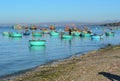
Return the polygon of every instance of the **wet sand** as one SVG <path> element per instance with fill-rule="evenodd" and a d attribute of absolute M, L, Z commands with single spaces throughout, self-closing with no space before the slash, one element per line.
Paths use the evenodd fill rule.
<path fill-rule="evenodd" d="M 36 68 L 25 72 L 16 76 L 11 76 L 3 78 L 0 79 L 0 81 L 120 81 L 120 46 L 113 46 L 109 45 L 105 48 L 102 48 L 96 51 L 92 51 L 88 53 L 84 54 L 80 56 L 74 56 L 68 59 L 63 60 L 50 63 L 46 65 L 40 66 Z"/>

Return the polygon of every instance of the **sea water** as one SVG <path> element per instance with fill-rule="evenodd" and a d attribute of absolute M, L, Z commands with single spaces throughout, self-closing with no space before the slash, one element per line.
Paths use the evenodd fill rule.
<path fill-rule="evenodd" d="M 37 39 L 46 40 L 46 45 L 44 46 L 32 46 L 32 48 L 29 44 L 29 40 L 33 39 L 32 38 L 32 36 L 24 36 L 21 38 L 13 38 L 6 36 L 4 36 L 3 37 L 2 32 L 7 31 L 11 32 L 15 31 L 20 32 L 24 32 L 21 30 L 15 30 L 11 27 L 0 27 L 0 76 L 2 76 L 10 74 L 21 71 L 36 67 L 37 66 L 45 64 L 55 60 L 61 60 L 77 54 L 81 55 L 82 54 L 90 51 L 100 49 L 98 48 L 104 47 L 108 44 L 112 44 L 115 45 L 120 43 L 120 31 L 118 30 L 113 30 L 111 31 L 115 32 L 115 36 L 105 36 L 104 34 L 104 38 L 101 40 L 91 40 L 91 38 L 89 37 L 84 38 L 79 36 L 74 36 L 72 40 L 63 40 L 59 37 L 61 36 L 50 36 L 49 34 L 45 34 L 45 35 L 41 37 L 37 37 L 39 38 Z M 91 26 L 93 27 L 90 27 L 94 34 L 95 33 L 99 33 L 97 34 L 103 33 L 103 27 Z M 63 29 L 59 28 L 57 28 L 61 30 Z"/>

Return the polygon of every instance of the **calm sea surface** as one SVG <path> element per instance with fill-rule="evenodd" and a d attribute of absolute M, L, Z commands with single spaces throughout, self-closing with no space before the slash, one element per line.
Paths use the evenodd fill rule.
<path fill-rule="evenodd" d="M 61 40 L 59 36 L 53 36 L 47 35 L 47 34 L 39 38 L 46 40 L 46 44 L 45 46 L 37 47 L 30 47 L 28 41 L 33 38 L 30 36 L 32 35 L 28 36 L 24 36 L 21 38 L 12 38 L 5 36 L 2 35 L 2 32 L 6 31 L 10 31 L 10 32 L 14 31 L 23 32 L 20 30 L 15 30 L 11 28 L 13 27 L 0 27 L 0 76 L 1 76 L 13 73 L 24 70 L 28 69 L 33 68 L 39 65 L 42 65 L 55 60 L 59 60 L 70 57 L 70 56 L 78 54 L 80 55 L 80 54 L 91 51 L 92 50 L 96 50 L 102 47 L 104 47 L 108 44 L 114 44 L 112 45 L 120 44 L 120 31 L 119 29 L 111 30 L 115 32 L 115 36 L 108 36 L 110 37 L 103 36 L 105 37 L 101 40 L 91 40 L 91 38 L 89 37 L 87 38 L 75 37 L 71 40 Z M 103 27 L 98 27 L 93 26 L 95 27 L 89 27 L 92 29 L 93 33 L 102 33 L 103 29 Z M 59 28 L 58 29 L 59 31 Z"/>

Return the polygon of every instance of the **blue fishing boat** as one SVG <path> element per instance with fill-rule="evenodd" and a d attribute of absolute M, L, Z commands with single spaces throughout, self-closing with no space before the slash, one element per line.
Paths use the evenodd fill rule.
<path fill-rule="evenodd" d="M 25 31 L 24 33 L 23 31 L 23 35 L 30 35 L 30 32 L 29 31 Z"/>
<path fill-rule="evenodd" d="M 91 35 L 91 38 L 94 39 L 102 39 L 103 37 L 103 35 Z"/>
<path fill-rule="evenodd" d="M 30 32 L 24 32 L 23 35 L 30 35 Z"/>

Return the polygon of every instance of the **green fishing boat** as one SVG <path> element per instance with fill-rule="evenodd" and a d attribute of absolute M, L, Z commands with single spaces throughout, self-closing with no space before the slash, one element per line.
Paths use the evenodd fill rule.
<path fill-rule="evenodd" d="M 17 32 L 12 32 L 11 34 L 10 32 L 10 37 L 22 37 L 22 34 Z"/>
<path fill-rule="evenodd" d="M 106 32 L 105 35 L 108 36 L 114 36 L 114 32 Z"/>
<path fill-rule="evenodd" d="M 72 39 L 74 37 L 71 35 L 62 35 L 62 39 Z"/>
<path fill-rule="evenodd" d="M 51 31 L 50 34 L 52 36 L 58 36 L 59 34 L 59 33 L 55 31 Z"/>
<path fill-rule="evenodd" d="M 81 33 L 81 36 L 84 37 L 91 37 L 91 34 L 89 33 Z"/>
<path fill-rule="evenodd" d="M 31 46 L 41 46 L 45 45 L 45 42 L 47 41 L 43 40 L 29 40 L 30 47 Z"/>
<path fill-rule="evenodd" d="M 5 36 L 9 36 L 10 34 L 10 32 L 3 32 L 2 35 Z"/>
<path fill-rule="evenodd" d="M 80 36 L 81 32 L 73 32 L 73 35 L 76 36 Z"/>
<path fill-rule="evenodd" d="M 33 31 L 32 36 L 42 36 L 42 33 L 40 32 L 34 32 Z"/>

